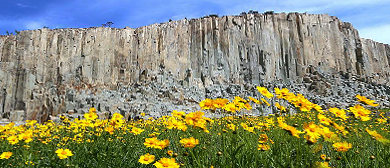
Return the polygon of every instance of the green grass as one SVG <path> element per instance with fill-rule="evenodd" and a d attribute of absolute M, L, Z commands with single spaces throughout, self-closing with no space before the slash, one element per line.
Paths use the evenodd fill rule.
<path fill-rule="evenodd" d="M 182 167 L 241 167 L 245 168 L 274 167 L 315 167 L 318 163 L 327 162 L 330 167 L 385 167 L 390 164 L 390 146 L 388 142 L 389 134 L 389 116 L 380 115 L 390 109 L 371 110 L 377 111 L 375 115 L 370 113 L 371 120 L 367 121 L 361 121 L 348 111 L 349 118 L 345 122 L 326 110 L 323 114 L 330 119 L 332 124 L 328 125 L 321 123 L 317 117 L 319 112 L 313 109 L 309 112 L 299 112 L 293 115 L 287 114 L 280 114 L 275 110 L 276 115 L 252 117 L 238 114 L 227 114 L 221 118 L 208 119 L 200 115 L 187 114 L 182 117 L 176 117 L 176 120 L 186 124 L 188 128 L 184 131 L 177 129 L 168 129 L 167 124 L 168 116 L 157 119 L 124 122 L 120 116 L 115 120 L 81 120 L 69 121 L 63 117 L 63 123 L 54 123 L 34 124 L 30 121 L 25 125 L 17 127 L 10 125 L 0 127 L 0 152 L 13 152 L 12 156 L 8 159 L 0 159 L 0 167 L 150 167 L 163 157 L 172 158 Z M 304 138 L 308 134 L 303 126 L 311 122 L 330 129 L 339 139 L 332 141 L 326 141 L 322 135 L 314 144 Z M 163 149 L 147 148 L 144 144 L 146 138 L 150 138 L 152 133 L 160 140 L 169 140 L 169 145 Z M 292 126 L 302 132 L 298 137 L 292 136 L 289 131 L 282 128 L 278 122 L 278 117 L 283 117 L 285 124 Z M 22 135 L 31 130 L 32 142 L 25 142 L 21 137 L 15 145 L 10 143 L 9 137 Z M 200 142 L 193 148 L 185 148 L 180 143 L 181 139 L 192 137 Z M 147 152 L 154 155 L 157 160 L 147 165 L 142 164 L 137 160 Z M 332 145 L 337 142 L 349 142 L 353 147 L 345 152 L 337 151 Z M 73 155 L 61 160 L 54 151 L 60 148 L 72 150 Z M 269 145 L 269 150 L 258 150 L 259 139 L 265 133 L 269 139 L 263 144 Z M 386 139 L 381 142 L 369 135 L 365 128 L 376 131 Z M 133 127 L 145 129 L 139 136 L 131 132 Z M 345 128 L 348 133 L 344 134 L 334 126 L 337 124 Z M 110 127 L 116 127 L 111 135 L 106 129 Z M 228 128 L 229 123 L 235 125 L 235 130 Z M 168 155 L 167 151 L 173 151 L 173 156 Z M 250 127 L 244 130 L 243 124 Z M 254 105 L 254 108 L 261 108 L 261 106 Z M 321 155 L 325 155 L 325 159 L 321 159 Z M 215 111 L 225 112 L 223 109 Z M 200 124 L 194 127 L 194 123 Z M 252 132 L 248 131 L 253 128 Z M 31 160 L 32 164 L 28 164 Z"/>

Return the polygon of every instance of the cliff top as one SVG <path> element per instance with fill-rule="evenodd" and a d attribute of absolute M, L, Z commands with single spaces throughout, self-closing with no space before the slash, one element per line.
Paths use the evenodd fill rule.
<path fill-rule="evenodd" d="M 23 33 L 33 31 L 51 30 L 52 31 L 64 31 L 71 30 L 82 31 L 86 31 L 96 29 L 122 30 L 126 29 L 136 31 L 142 29 L 146 29 L 149 27 L 162 27 L 162 28 L 178 24 L 184 22 L 192 22 L 199 21 L 212 18 L 216 18 L 220 20 L 228 18 L 240 18 L 244 17 L 244 18 L 249 20 L 258 17 L 266 17 L 270 16 L 281 19 L 288 18 L 292 15 L 298 15 L 302 18 L 305 17 L 314 17 L 319 18 L 319 17 L 332 19 L 333 21 L 337 21 L 341 23 L 343 28 L 347 28 L 349 29 L 356 30 L 351 23 L 341 21 L 338 17 L 334 16 L 330 16 L 327 14 L 310 14 L 306 12 L 304 13 L 294 12 L 284 13 L 286 12 L 276 13 L 272 11 L 267 11 L 263 13 L 259 13 L 258 11 L 254 11 L 250 10 L 249 12 L 243 12 L 237 15 L 227 15 L 219 16 L 216 14 L 212 14 L 198 18 L 187 19 L 187 18 L 179 20 L 171 20 L 167 22 L 157 23 L 152 24 L 143 26 L 136 28 L 124 27 L 126 28 L 105 27 L 101 26 L 97 27 L 81 28 L 56 28 L 52 29 L 48 28 L 44 28 L 32 30 L 23 30 L 18 33 Z M 0 35 L 0 37 L 5 38 L 11 36 L 16 36 L 12 34 L 10 35 Z M 368 40 L 374 42 L 381 43 L 370 39 L 362 38 L 362 40 L 366 41 Z"/>
<path fill-rule="evenodd" d="M 103 26 L 84 28 L 56 28 L 52 29 L 48 28 L 44 28 L 31 30 L 23 30 L 19 32 L 25 32 L 32 31 L 53 30 L 80 30 L 101 29 L 105 29 L 120 30 L 127 29 L 134 30 L 141 29 L 147 27 L 154 26 L 163 27 L 167 25 L 177 24 L 179 22 L 192 22 L 198 20 L 202 20 L 212 18 L 224 19 L 227 18 L 241 18 L 243 17 L 247 19 L 252 19 L 255 17 L 262 17 L 271 15 L 277 18 L 281 18 L 279 16 L 285 17 L 289 18 L 290 15 L 298 15 L 308 17 L 327 17 L 340 21 L 340 19 L 335 16 L 330 16 L 327 14 L 312 14 L 306 13 L 290 12 L 286 14 L 285 12 L 277 13 L 276 13 L 272 11 L 267 11 L 263 13 L 260 13 L 256 11 L 251 11 L 247 12 L 243 12 L 237 15 L 227 15 L 219 16 L 216 14 L 212 14 L 198 18 L 186 19 L 188 18 L 177 20 L 171 20 L 167 22 L 157 23 L 147 25 L 136 28 L 124 27 L 126 28 L 104 27 Z M 13 35 L 13 34 L 9 35 L 0 35 L 0 37 L 14 36 Z M 349 22 L 344 22 L 342 23 L 350 24 L 350 28 L 353 28 L 352 24 L 348 23 Z"/>

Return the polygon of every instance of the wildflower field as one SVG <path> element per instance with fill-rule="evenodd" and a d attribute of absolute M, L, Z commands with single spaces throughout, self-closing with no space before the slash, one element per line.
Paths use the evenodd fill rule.
<path fill-rule="evenodd" d="M 356 96 L 356 105 L 345 109 L 332 108 L 324 109 L 306 99 L 303 95 L 291 93 L 288 89 L 275 88 L 272 92 L 263 87 L 257 87 L 259 93 L 257 97 L 226 99 L 206 99 L 199 103 L 202 111 L 192 112 L 185 112 L 173 111 L 171 115 L 134 121 L 126 121 L 122 115 L 116 113 L 108 120 L 99 120 L 95 108 L 91 108 L 89 112 L 84 115 L 84 119 L 70 120 L 62 116 L 61 123 L 48 122 L 40 124 L 33 120 L 27 121 L 26 125 L 16 126 L 12 123 L 0 127 L 1 144 L 0 151 L 0 167 L 173 167 L 251 167 L 255 168 L 262 167 L 388 167 L 390 163 L 389 116 L 385 115 L 386 110 L 379 109 L 375 101 L 359 95 Z M 255 108 L 259 110 L 268 105 L 276 108 L 272 115 L 258 116 L 244 115 L 242 111 L 248 113 Z M 223 114 L 218 118 L 208 118 L 204 116 L 205 112 Z"/>

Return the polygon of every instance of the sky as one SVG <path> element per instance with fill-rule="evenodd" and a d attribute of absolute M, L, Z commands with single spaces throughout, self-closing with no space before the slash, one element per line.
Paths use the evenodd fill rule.
<path fill-rule="evenodd" d="M 170 19 L 175 20 L 197 18 L 211 14 L 226 15 L 235 15 L 252 10 L 258 11 L 262 13 L 266 11 L 283 12 L 298 12 L 302 13 L 307 12 L 313 14 L 328 14 L 332 16 L 336 16 L 343 21 L 350 22 L 358 30 L 361 37 L 372 39 L 379 42 L 390 44 L 390 0 L 296 0 L 217 0 L 208 1 L 204 0 L 0 0 L 0 34 L 4 34 L 18 30 L 39 29 L 45 26 L 51 28 L 81 28 L 96 27 L 108 22 L 113 22 L 112 27 L 121 28 L 127 27 L 136 28 L 152 24 L 166 22 Z"/>

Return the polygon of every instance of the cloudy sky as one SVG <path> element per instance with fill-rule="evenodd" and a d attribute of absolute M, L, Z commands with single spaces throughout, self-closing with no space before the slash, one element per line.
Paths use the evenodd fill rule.
<path fill-rule="evenodd" d="M 151 24 L 166 22 L 170 19 L 175 20 L 196 18 L 211 14 L 226 15 L 237 15 L 244 11 L 255 10 L 261 12 L 272 10 L 276 12 L 306 12 L 316 14 L 328 13 L 329 15 L 336 16 L 342 20 L 352 23 L 359 31 L 361 37 L 373 39 L 380 42 L 390 44 L 390 0 L 303 0 L 299 1 L 287 0 L 274 1 L 266 0 L 214 0 L 210 1 L 202 0 L 0 0 L 1 4 L 0 9 L 0 34 L 5 34 L 6 31 L 13 32 L 16 30 L 37 29 L 46 26 L 50 28 L 81 28 L 98 26 L 109 21 L 114 23 L 112 27 L 123 28 L 127 26 L 134 28 Z"/>

